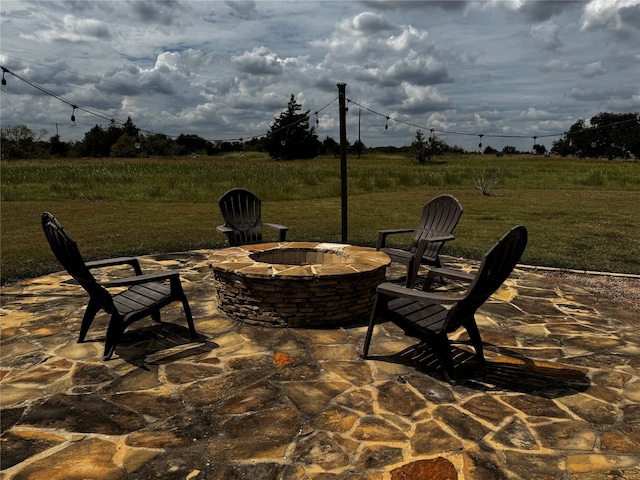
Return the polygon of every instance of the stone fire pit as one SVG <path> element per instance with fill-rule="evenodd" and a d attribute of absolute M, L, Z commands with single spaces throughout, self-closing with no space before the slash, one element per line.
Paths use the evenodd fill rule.
<path fill-rule="evenodd" d="M 220 302 L 220 309 L 237 320 L 256 325 L 290 327 L 333 327 L 367 319 L 372 309 L 376 286 L 385 280 L 385 271 L 391 260 L 386 254 L 369 248 L 340 244 L 307 242 L 280 242 L 232 247 L 216 251 L 210 258 Z"/>

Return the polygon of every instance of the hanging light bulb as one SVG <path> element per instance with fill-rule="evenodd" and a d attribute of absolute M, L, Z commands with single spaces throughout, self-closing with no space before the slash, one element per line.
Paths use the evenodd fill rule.
<path fill-rule="evenodd" d="M 76 126 L 75 109 L 79 108 L 78 107 L 74 105 L 71 107 L 73 108 L 71 118 L 71 124 L 72 126 Z"/>
<path fill-rule="evenodd" d="M 2 91 L 7 91 L 7 82 L 5 78 L 5 74 L 7 71 L 3 66 L 2 69 L 2 78 L 1 83 L 2 87 Z"/>
<path fill-rule="evenodd" d="M 480 138 L 479 149 L 482 149 L 482 142 L 483 134 L 480 134 L 479 136 Z"/>
<path fill-rule="evenodd" d="M 386 117 L 385 130 L 388 130 L 388 121 L 390 117 Z"/>

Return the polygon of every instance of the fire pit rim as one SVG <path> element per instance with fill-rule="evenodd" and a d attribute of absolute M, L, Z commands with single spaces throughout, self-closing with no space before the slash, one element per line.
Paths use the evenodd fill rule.
<path fill-rule="evenodd" d="M 389 265 L 391 261 L 387 255 L 372 248 L 346 244 L 322 242 L 273 242 L 268 243 L 245 245 L 217 250 L 210 258 L 211 268 L 223 271 L 233 272 L 246 277 L 274 277 L 283 278 L 290 277 L 299 279 L 306 278 L 313 278 L 367 272 Z M 260 262 L 252 258 L 254 254 L 272 251 L 293 250 L 314 250 L 342 256 L 344 261 L 337 263 L 321 263 L 304 265 Z"/>

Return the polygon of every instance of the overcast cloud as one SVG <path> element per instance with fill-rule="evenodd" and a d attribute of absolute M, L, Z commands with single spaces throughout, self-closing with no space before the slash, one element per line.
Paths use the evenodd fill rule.
<path fill-rule="evenodd" d="M 93 1 L 1 1 L 1 34 L 0 59 L 2 66 L 75 104 L 123 122 L 129 116 L 140 129 L 171 135 L 196 134 L 212 141 L 262 136 L 293 95 L 310 112 L 321 140 L 328 135 L 338 140 L 337 82 L 347 83 L 349 141 L 358 140 L 358 112 L 362 105 L 361 138 L 366 146 L 410 144 L 417 129 L 467 133 L 438 133 L 447 143 L 477 150 L 479 141 L 499 149 L 508 144 L 524 150 L 532 147 L 532 138 L 564 132 L 580 118 L 588 119 L 600 112 L 640 112 L 640 0 L 541 1 L 525 0 L 449 1 L 370 0 L 366 1 L 179 1 Z M 94 124 L 109 125 L 104 119 L 76 110 L 76 127 L 70 126 L 71 107 L 6 73 L 7 89 L 1 95 L 1 126 L 26 124 L 33 130 L 47 129 L 50 137 L 58 131 L 62 140 L 79 140 Z M 549 147 L 557 136 L 537 140 Z M 521 135 L 527 138 L 493 137 L 489 135 Z"/>

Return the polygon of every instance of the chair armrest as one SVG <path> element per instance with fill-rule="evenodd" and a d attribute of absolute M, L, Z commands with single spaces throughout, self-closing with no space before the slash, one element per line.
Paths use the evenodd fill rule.
<path fill-rule="evenodd" d="M 385 282 L 377 286 L 377 293 L 397 297 L 410 298 L 421 302 L 454 303 L 460 300 L 460 297 L 454 297 L 440 293 L 423 291 L 412 289 L 390 282 Z"/>
<path fill-rule="evenodd" d="M 431 236 L 424 238 L 420 239 L 417 245 L 415 253 L 416 258 L 421 259 L 425 252 L 428 244 L 432 243 L 443 242 L 453 240 L 456 238 L 451 234 L 441 234 L 439 235 Z M 415 263 L 419 266 L 419 262 Z"/>
<path fill-rule="evenodd" d="M 126 264 L 131 265 L 137 276 L 142 275 L 142 271 L 138 259 L 134 257 L 118 257 L 116 258 L 106 259 L 87 262 L 85 264 L 89 269 L 96 268 L 101 268 L 106 267 Z"/>
<path fill-rule="evenodd" d="M 175 278 L 179 278 L 179 271 L 173 271 L 171 272 L 163 272 L 151 274 L 141 275 L 134 277 L 123 278 L 101 283 L 102 286 L 107 287 L 113 287 L 134 285 L 156 281 L 171 280 Z"/>
<path fill-rule="evenodd" d="M 218 225 L 216 228 L 217 231 L 226 235 L 233 232 L 233 229 L 224 225 Z"/>
<path fill-rule="evenodd" d="M 410 233 L 415 232 L 415 229 L 402 228 L 404 229 L 392 229 L 380 230 L 378 233 L 378 238 L 377 249 L 383 248 L 386 244 L 386 237 L 389 235 L 395 234 Z"/>
<path fill-rule="evenodd" d="M 428 271 L 427 277 L 434 277 L 438 276 L 450 278 L 455 280 L 472 281 L 474 280 L 476 276 L 475 274 L 462 271 L 452 270 L 444 268 L 433 268 Z"/>
<path fill-rule="evenodd" d="M 428 243 L 441 242 L 450 241 L 455 239 L 455 236 L 451 234 L 445 233 L 437 233 L 436 235 L 430 236 L 424 238 L 419 241 L 419 245 L 422 243 Z"/>
<path fill-rule="evenodd" d="M 288 227 L 282 225 L 271 223 L 264 223 L 263 221 L 263 226 L 269 227 L 273 229 L 278 231 L 278 241 L 281 242 L 286 241 L 286 235 L 288 231 Z"/>

